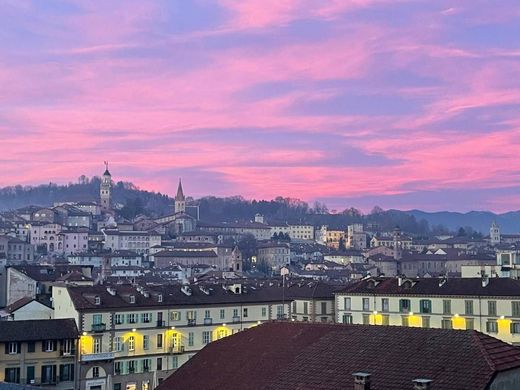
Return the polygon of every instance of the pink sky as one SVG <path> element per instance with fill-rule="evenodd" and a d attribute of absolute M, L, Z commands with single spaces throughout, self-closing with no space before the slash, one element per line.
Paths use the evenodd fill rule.
<path fill-rule="evenodd" d="M 80 175 L 101 175 L 104 161 L 109 159 L 114 180 L 131 181 L 142 188 L 174 194 L 178 177 L 182 177 L 186 193 L 195 197 L 241 195 L 250 198 L 296 197 L 311 202 L 318 199 L 339 210 L 352 206 L 367 210 L 377 204 L 384 208 L 468 211 L 476 208 L 497 211 L 520 209 L 520 109 L 520 7 L 516 0 L 493 2 L 481 0 L 444 1 L 408 0 L 326 0 L 114 1 L 106 3 L 8 0 L 0 3 L 0 186 L 76 181 Z"/>

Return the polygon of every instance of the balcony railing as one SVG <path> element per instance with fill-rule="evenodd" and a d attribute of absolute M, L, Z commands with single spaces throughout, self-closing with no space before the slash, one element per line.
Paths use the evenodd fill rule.
<path fill-rule="evenodd" d="M 74 349 L 68 350 L 60 349 L 60 356 L 74 356 L 76 354 L 76 350 Z"/>
<path fill-rule="evenodd" d="M 101 323 L 99 324 L 92 324 L 92 329 L 91 327 L 92 332 L 104 332 L 106 329 L 106 325 L 105 323 Z"/>
<path fill-rule="evenodd" d="M 159 321 L 156 321 L 156 326 L 159 327 L 166 327 L 166 322 L 161 320 L 157 320 Z"/>
<path fill-rule="evenodd" d="M 196 326 L 196 319 L 188 319 L 188 321 L 187 325 L 190 326 Z"/>
<path fill-rule="evenodd" d="M 114 359 L 114 352 L 105 352 L 103 353 L 82 354 L 81 358 L 81 362 L 82 361 L 86 362 L 91 361 L 110 360 Z"/>
<path fill-rule="evenodd" d="M 239 323 L 240 321 L 240 316 L 235 316 L 233 317 L 232 318 L 232 322 L 235 323 Z"/>
<path fill-rule="evenodd" d="M 170 346 L 168 351 L 172 354 L 177 354 L 184 353 L 185 351 L 185 347 L 183 346 Z"/>
<path fill-rule="evenodd" d="M 212 325 L 212 318 L 204 318 L 204 325 Z"/>

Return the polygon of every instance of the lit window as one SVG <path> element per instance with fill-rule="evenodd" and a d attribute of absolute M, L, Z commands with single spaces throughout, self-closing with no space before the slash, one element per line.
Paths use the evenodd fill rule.
<path fill-rule="evenodd" d="M 134 336 L 130 336 L 128 339 L 128 350 L 130 351 L 134 351 L 135 349 L 135 338 Z"/>

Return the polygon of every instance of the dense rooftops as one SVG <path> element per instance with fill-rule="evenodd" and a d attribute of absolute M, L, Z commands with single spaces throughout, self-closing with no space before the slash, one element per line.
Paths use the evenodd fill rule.
<path fill-rule="evenodd" d="M 261 325 L 211 343 L 170 376 L 158 389 L 163 390 L 178 388 L 201 389 L 322 389 L 352 389 L 354 383 L 352 374 L 359 371 L 371 374 L 371 390 L 395 390 L 412 389 L 412 380 L 422 378 L 433 380 L 433 388 L 446 390 L 485 389 L 498 372 L 520 367 L 520 349 L 475 331 L 351 325 L 335 325 L 275 322 Z"/>

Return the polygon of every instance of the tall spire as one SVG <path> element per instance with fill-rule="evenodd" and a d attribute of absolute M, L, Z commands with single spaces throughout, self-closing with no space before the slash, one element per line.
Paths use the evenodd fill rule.
<path fill-rule="evenodd" d="M 185 197 L 183 193 L 182 183 L 180 178 L 179 181 L 177 192 L 175 199 L 177 201 L 185 201 Z"/>
<path fill-rule="evenodd" d="M 104 161 L 105 167 L 106 167 L 105 171 L 103 175 L 106 176 L 111 176 L 110 171 L 109 173 L 108 165 L 109 165 L 108 161 Z"/>

